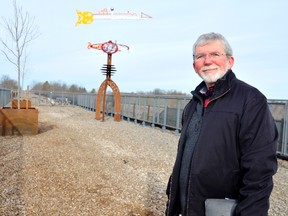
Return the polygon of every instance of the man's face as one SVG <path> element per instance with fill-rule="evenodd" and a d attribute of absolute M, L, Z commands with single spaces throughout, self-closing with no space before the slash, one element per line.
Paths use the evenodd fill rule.
<path fill-rule="evenodd" d="M 211 86 L 212 85 L 220 78 L 224 76 L 228 69 L 231 69 L 234 63 L 234 58 L 230 56 L 227 56 L 224 50 L 224 48 L 221 42 L 219 41 L 214 41 L 209 43 L 202 46 L 198 46 L 196 47 L 195 58 L 193 65 L 195 71 L 205 82 L 207 86 Z"/>

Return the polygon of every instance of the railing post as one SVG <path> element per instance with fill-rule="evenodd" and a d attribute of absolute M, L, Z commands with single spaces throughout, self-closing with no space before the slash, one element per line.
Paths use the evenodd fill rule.
<path fill-rule="evenodd" d="M 164 114 L 163 123 L 162 130 L 165 131 L 166 129 L 167 115 L 167 99 L 168 98 L 164 99 Z"/>
<path fill-rule="evenodd" d="M 122 114 L 121 113 L 122 118 L 121 116 L 122 120 L 124 120 L 124 116 L 126 111 L 126 106 L 125 108 L 126 104 L 126 96 L 125 95 L 121 97 L 123 98 L 122 102 L 122 106 L 121 110 Z"/>
<path fill-rule="evenodd" d="M 282 147 L 284 148 L 283 151 L 282 151 L 285 156 L 287 156 L 288 154 L 288 128 L 287 123 L 288 125 L 288 103 L 286 100 L 285 105 L 285 114 L 283 128 L 283 138 Z"/>
<path fill-rule="evenodd" d="M 181 102 L 179 98 L 177 100 L 177 107 L 176 122 L 176 128 L 175 132 L 178 136 L 179 133 L 179 129 L 180 119 L 180 110 Z"/>
<path fill-rule="evenodd" d="M 148 105 L 147 108 L 147 116 L 146 121 L 149 121 L 150 111 L 150 105 Z"/>
<path fill-rule="evenodd" d="M 160 123 L 160 99 L 158 96 L 157 101 L 157 117 L 156 122 L 159 123 Z"/>
<path fill-rule="evenodd" d="M 128 107 L 127 114 L 128 112 L 127 121 L 130 122 L 131 110 L 131 103 L 128 103 L 131 101 L 131 97 L 129 97 L 129 101 L 127 97 L 127 105 Z"/>
<path fill-rule="evenodd" d="M 145 126 L 146 116 L 146 100 L 143 96 L 143 118 L 142 125 Z"/>
<path fill-rule="evenodd" d="M 93 111 L 94 109 L 94 102 L 93 104 L 94 100 L 94 95 L 93 94 L 89 94 L 89 99 L 90 109 L 88 110 Z"/>
<path fill-rule="evenodd" d="M 136 117 L 135 112 L 136 106 L 136 104 L 134 102 L 133 107 L 133 111 L 132 116 L 135 120 Z"/>
<path fill-rule="evenodd" d="M 154 98 L 153 100 L 153 104 L 152 119 L 152 125 L 151 125 L 154 129 L 155 125 L 156 113 L 156 98 Z"/>
<path fill-rule="evenodd" d="M 139 105 L 140 97 L 139 95 L 136 99 L 135 105 L 136 103 L 137 105 L 137 107 L 135 107 L 135 114 L 134 112 L 135 116 L 134 119 L 134 123 L 137 123 L 137 109 L 139 112 Z"/>

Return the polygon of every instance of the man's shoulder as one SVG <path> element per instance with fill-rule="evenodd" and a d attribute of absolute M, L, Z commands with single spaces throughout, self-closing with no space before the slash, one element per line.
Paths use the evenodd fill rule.
<path fill-rule="evenodd" d="M 251 96 L 260 97 L 265 97 L 263 93 L 256 87 L 252 85 L 247 83 L 247 82 L 237 79 L 235 79 L 233 84 L 233 88 L 237 91 L 241 91 L 239 92 L 244 93 L 251 95 Z"/>
<path fill-rule="evenodd" d="M 231 91 L 233 92 L 233 96 L 237 98 L 239 99 L 237 100 L 241 100 L 246 104 L 247 104 L 253 101 L 256 103 L 262 104 L 267 103 L 267 99 L 265 95 L 257 88 L 256 87 L 245 82 L 241 80 L 237 79 L 235 79 L 234 83 L 232 86 Z"/>

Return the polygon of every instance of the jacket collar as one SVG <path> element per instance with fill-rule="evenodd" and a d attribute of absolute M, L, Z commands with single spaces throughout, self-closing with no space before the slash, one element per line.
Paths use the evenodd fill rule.
<path fill-rule="evenodd" d="M 230 68 L 223 77 L 217 80 L 217 81 L 215 84 L 215 88 L 211 99 L 218 97 L 219 97 L 224 94 L 231 89 L 232 83 L 233 80 L 237 78 L 236 77 L 232 70 Z M 195 90 L 191 92 L 194 96 L 197 95 L 199 95 L 199 93 L 203 88 L 207 88 L 205 83 L 203 80 L 195 89 Z"/>

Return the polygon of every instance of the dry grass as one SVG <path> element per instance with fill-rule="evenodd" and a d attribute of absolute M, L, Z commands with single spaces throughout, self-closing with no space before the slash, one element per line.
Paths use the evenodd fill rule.
<path fill-rule="evenodd" d="M 94 120 L 94 113 L 84 110 L 78 107 L 42 107 L 36 107 L 39 111 L 39 134 L 35 136 L 24 136 L 0 137 L 0 215 L 84 215 L 96 215 L 143 216 L 147 215 L 156 216 L 164 214 L 166 199 L 165 191 L 167 181 L 173 165 L 177 148 L 178 137 L 171 132 L 163 132 L 159 129 L 154 129 L 129 122 L 114 122 L 112 118 L 108 118 L 104 123 Z M 288 211 L 286 205 L 288 198 L 287 188 L 288 168 L 286 161 L 280 161 L 279 170 L 275 177 L 275 185 L 271 200 L 270 215 L 285 215 Z"/>

